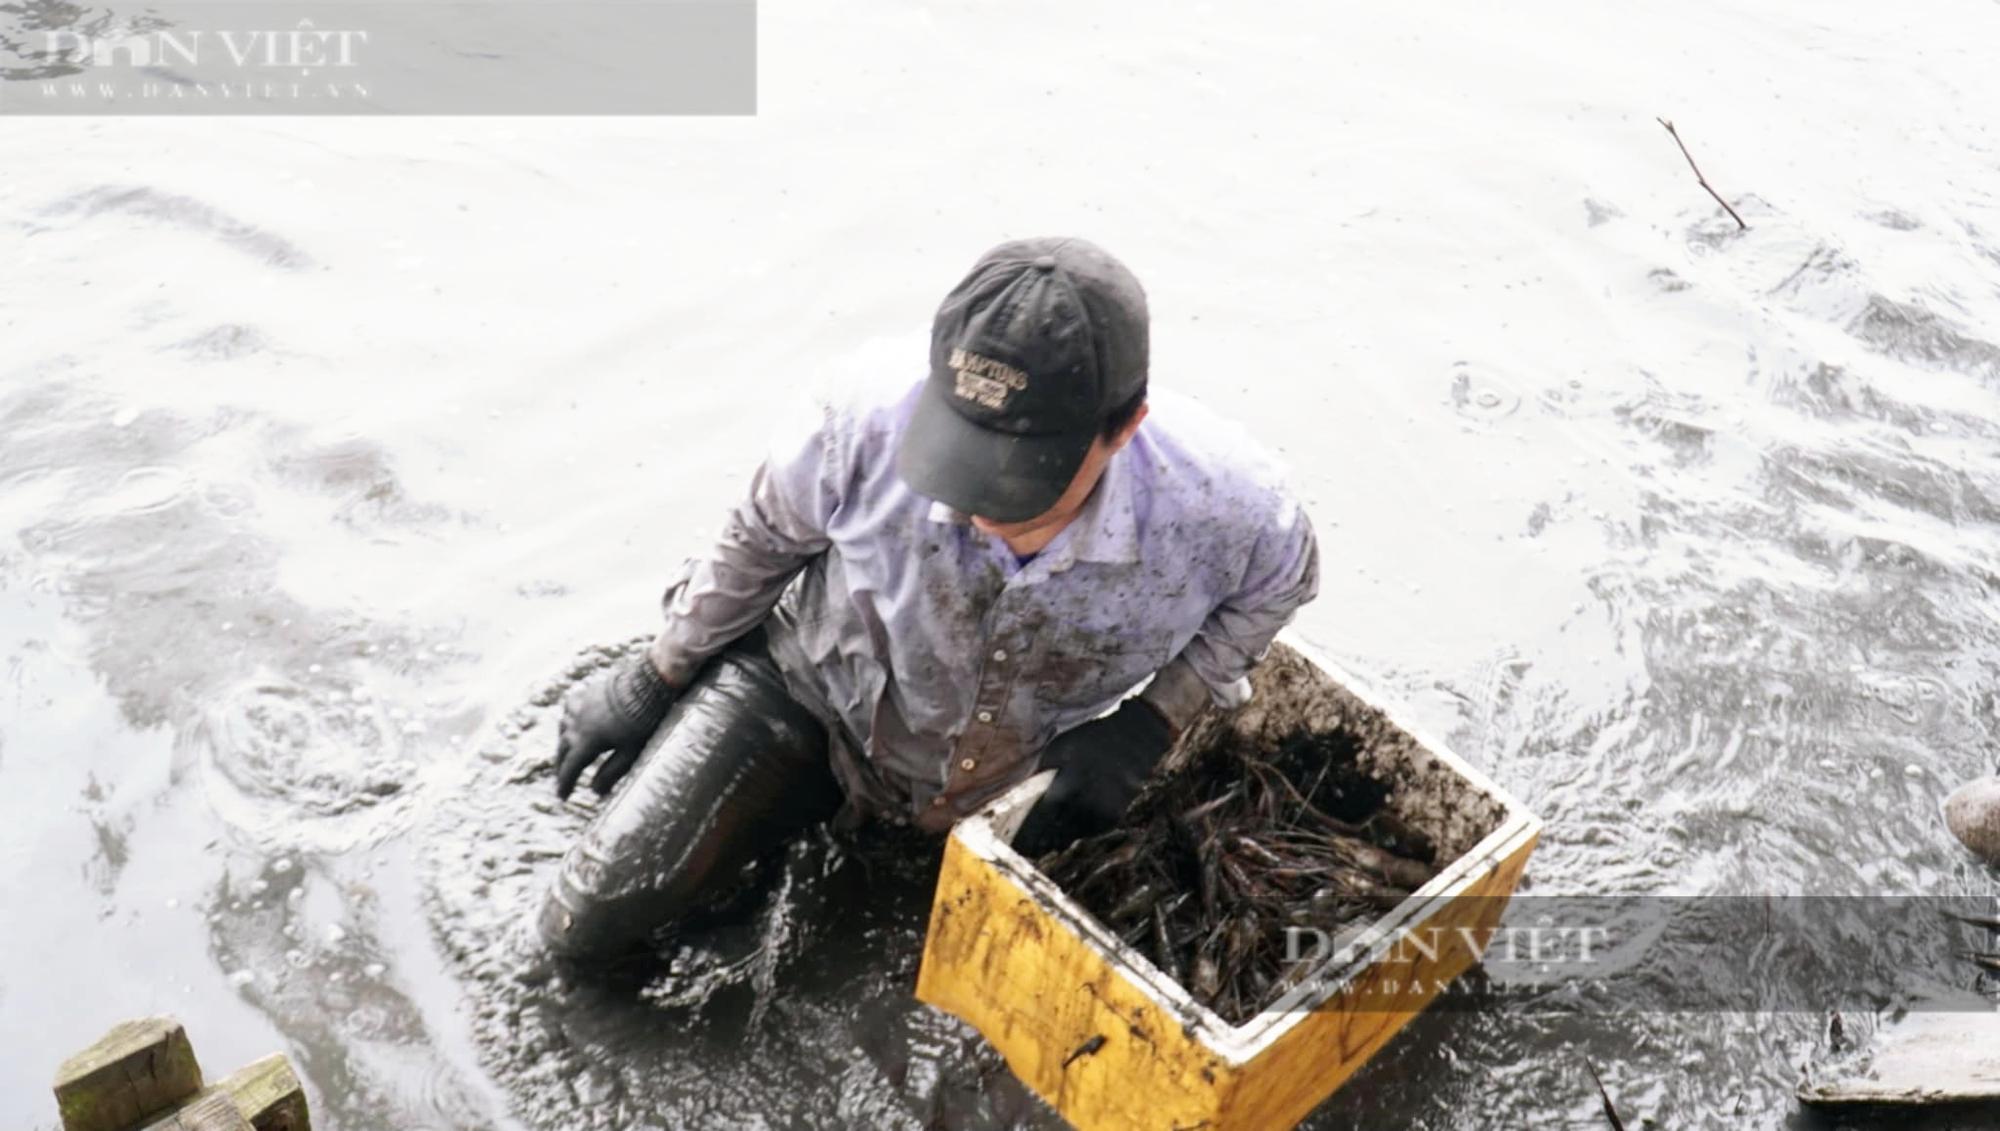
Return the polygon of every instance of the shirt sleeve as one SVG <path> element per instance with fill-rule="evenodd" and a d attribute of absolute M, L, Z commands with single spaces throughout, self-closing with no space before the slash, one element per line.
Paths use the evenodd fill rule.
<path fill-rule="evenodd" d="M 1288 497 L 1253 545 L 1249 562 L 1238 588 L 1215 608 L 1183 651 L 1160 672 L 1142 694 L 1165 717 L 1176 732 L 1184 731 L 1210 702 L 1226 708 L 1238 706 L 1250 699 L 1248 672 L 1263 659 L 1279 631 L 1291 621 L 1297 609 L 1315 598 L 1318 588 L 1318 554 L 1316 537 L 1303 507 Z"/>
<path fill-rule="evenodd" d="M 681 577 L 669 586 L 662 599 L 665 624 L 651 647 L 651 661 L 669 683 L 683 687 L 705 661 L 764 620 L 793 578 L 831 543 L 826 529 L 838 503 L 833 465 L 838 462 L 836 418 L 832 410 L 822 405 L 812 417 L 782 432 L 752 476 L 746 497 L 733 507 L 714 542 L 688 562 Z"/>

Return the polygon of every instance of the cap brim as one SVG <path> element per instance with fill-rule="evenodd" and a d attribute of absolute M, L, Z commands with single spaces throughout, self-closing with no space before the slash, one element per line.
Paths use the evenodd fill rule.
<path fill-rule="evenodd" d="M 949 405 L 935 384 L 927 384 L 920 394 L 897 451 L 897 471 L 913 490 L 965 513 L 999 522 L 1020 522 L 1042 515 L 1061 498 L 1083 461 L 1096 433 L 1019 436 L 983 428 L 963 418 Z"/>

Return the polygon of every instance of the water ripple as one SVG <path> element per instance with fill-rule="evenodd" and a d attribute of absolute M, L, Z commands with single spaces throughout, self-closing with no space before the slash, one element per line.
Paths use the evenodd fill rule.
<path fill-rule="evenodd" d="M 327 685 L 313 687 L 266 677 L 244 682 L 216 696 L 217 702 L 186 736 L 199 753 L 205 795 L 224 819 L 262 844 L 335 850 L 378 841 L 407 822 L 411 799 L 406 791 L 413 769 L 402 747 L 397 725 L 358 688 Z"/>

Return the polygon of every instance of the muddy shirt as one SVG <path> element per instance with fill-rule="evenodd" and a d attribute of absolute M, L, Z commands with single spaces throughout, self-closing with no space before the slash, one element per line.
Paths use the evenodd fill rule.
<path fill-rule="evenodd" d="M 1104 712 L 1152 676 L 1143 694 L 1180 730 L 1210 701 L 1230 707 L 1249 697 L 1247 674 L 1297 608 L 1317 593 L 1317 549 L 1310 523 L 1271 458 L 1238 427 L 1167 391 L 1150 394 L 1150 412 L 1127 447 L 1114 455 L 1082 511 L 1047 547 L 1024 562 L 950 508 L 914 493 L 896 474 L 893 454 L 921 385 L 887 390 L 850 384 L 825 397 L 808 419 L 776 444 L 715 541 L 666 592 L 665 627 L 652 646 L 655 664 L 677 685 L 736 637 L 764 622 L 793 694 L 830 725 L 833 767 L 854 806 L 863 812 L 939 830 L 1032 772 L 1038 753 L 1054 736 Z"/>

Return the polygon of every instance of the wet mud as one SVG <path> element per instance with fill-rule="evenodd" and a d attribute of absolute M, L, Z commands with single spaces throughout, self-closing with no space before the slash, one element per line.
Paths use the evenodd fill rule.
<path fill-rule="evenodd" d="M 1061 1127 L 1061 1122 L 1018 1084 L 975 1032 L 912 998 L 943 841 L 912 831 L 869 826 L 838 838 L 823 828 L 795 840 L 739 876 L 726 900 L 685 924 L 650 959 L 610 969 L 551 962 L 535 932 L 535 918 L 559 861 L 598 804 L 585 791 L 558 803 L 551 782 L 555 724 L 562 692 L 644 641 L 591 650 L 501 723 L 493 737 L 473 754 L 427 836 L 425 905 L 451 974 L 467 987 L 467 1012 L 481 1067 L 508 1093 L 514 1115 L 530 1125 L 593 1128 L 865 1126 L 888 1128 Z"/>

